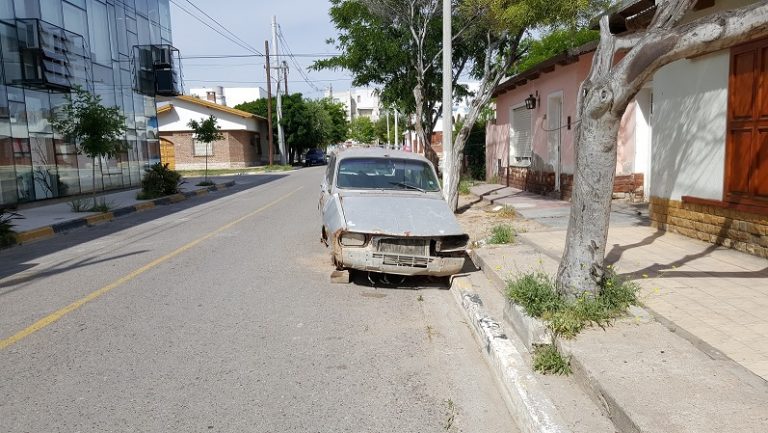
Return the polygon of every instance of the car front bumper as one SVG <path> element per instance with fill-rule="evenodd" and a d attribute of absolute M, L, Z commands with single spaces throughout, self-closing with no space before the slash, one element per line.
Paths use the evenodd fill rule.
<path fill-rule="evenodd" d="M 389 253 L 376 252 L 366 248 L 346 248 L 342 247 L 337 255 L 337 261 L 342 267 L 366 271 L 376 272 L 399 275 L 416 276 L 449 276 L 459 273 L 465 264 L 465 257 L 418 256 Z"/>

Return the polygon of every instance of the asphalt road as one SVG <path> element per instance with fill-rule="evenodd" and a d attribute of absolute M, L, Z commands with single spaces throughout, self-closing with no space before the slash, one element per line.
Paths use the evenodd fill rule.
<path fill-rule="evenodd" d="M 240 178 L 234 189 L 133 215 L 97 227 L 78 230 L 41 243 L 0 251 L 0 432 L 474 432 L 516 432 L 496 384 L 449 290 L 413 283 L 403 288 L 372 288 L 362 281 L 347 285 L 329 284 L 330 257 L 319 241 L 319 218 L 316 207 L 323 167 L 297 171 L 285 176 L 251 176 Z"/>

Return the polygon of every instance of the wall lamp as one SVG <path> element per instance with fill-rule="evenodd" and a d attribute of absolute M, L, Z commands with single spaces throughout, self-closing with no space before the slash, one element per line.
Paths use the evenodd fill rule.
<path fill-rule="evenodd" d="M 537 104 L 538 95 L 538 91 L 536 91 L 536 97 L 532 94 L 528 95 L 530 96 L 524 100 L 525 105 L 526 109 L 527 109 L 531 110 L 536 108 Z"/>

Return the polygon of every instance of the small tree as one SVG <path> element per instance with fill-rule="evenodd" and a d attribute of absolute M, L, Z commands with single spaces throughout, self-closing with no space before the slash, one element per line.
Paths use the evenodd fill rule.
<path fill-rule="evenodd" d="M 188 126 L 194 131 L 194 139 L 199 142 L 204 143 L 206 147 L 205 154 L 205 176 L 203 184 L 205 185 L 209 184 L 207 173 L 208 167 L 208 156 L 211 143 L 223 139 L 224 137 L 218 125 L 216 117 L 212 115 L 205 119 L 201 119 L 200 121 L 192 120 L 189 121 Z"/>
<path fill-rule="evenodd" d="M 103 171 L 102 158 L 112 158 L 127 150 L 130 146 L 122 138 L 126 128 L 125 119 L 118 107 L 106 107 L 101 104 L 101 97 L 93 94 L 79 86 L 72 89 L 73 93 L 67 95 L 65 104 L 58 113 L 54 114 L 51 123 L 53 128 L 77 146 L 78 153 L 83 154 L 92 159 L 93 199 L 93 207 L 97 207 L 95 178 L 96 172 L 96 161 L 98 157 L 103 179 Z"/>
<path fill-rule="evenodd" d="M 376 138 L 375 124 L 367 117 L 361 116 L 352 120 L 349 125 L 349 138 L 361 143 L 369 144 L 373 143 Z"/>

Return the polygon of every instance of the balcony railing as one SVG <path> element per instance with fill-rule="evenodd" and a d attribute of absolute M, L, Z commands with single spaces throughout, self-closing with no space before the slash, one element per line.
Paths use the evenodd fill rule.
<path fill-rule="evenodd" d="M 90 77 L 90 60 L 87 47 L 83 37 L 47 22 L 36 19 L 21 19 L 16 21 L 15 32 L 16 40 L 4 41 L 4 43 L 16 44 L 15 48 L 3 46 L 6 56 L 11 56 L 4 59 L 6 63 L 14 62 L 15 55 L 18 55 L 20 67 L 6 68 L 5 80 L 6 84 L 36 87 L 65 92 L 77 85 L 87 87 Z"/>
<path fill-rule="evenodd" d="M 144 95 L 155 96 L 176 96 L 182 93 L 179 50 L 170 45 L 138 45 L 133 47 L 133 55 L 131 59 L 131 64 L 133 76 L 133 90 Z"/>

